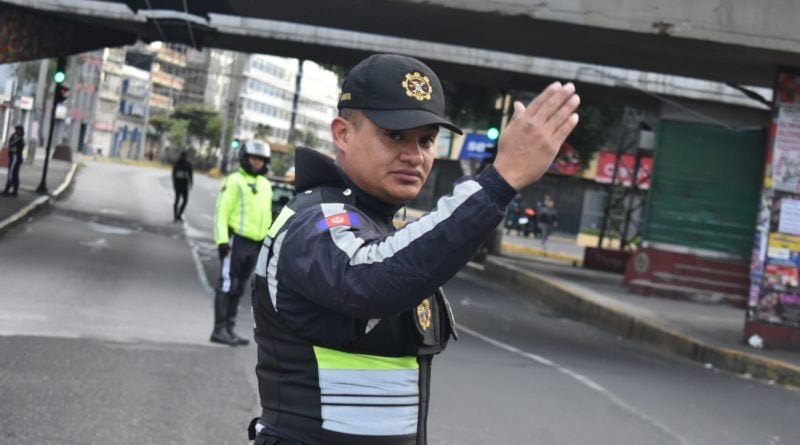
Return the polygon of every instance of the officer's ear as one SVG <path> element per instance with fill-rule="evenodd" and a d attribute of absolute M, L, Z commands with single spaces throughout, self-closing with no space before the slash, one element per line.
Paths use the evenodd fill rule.
<path fill-rule="evenodd" d="M 345 119 L 337 116 L 331 121 L 331 132 L 334 144 L 340 152 L 345 153 L 347 152 L 347 147 L 353 136 L 355 129 L 352 123 Z"/>

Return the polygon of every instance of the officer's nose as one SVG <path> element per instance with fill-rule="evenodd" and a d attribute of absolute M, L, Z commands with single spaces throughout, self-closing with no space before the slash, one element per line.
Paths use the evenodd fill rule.
<path fill-rule="evenodd" d="M 418 142 L 414 141 L 410 141 L 403 149 L 401 156 L 401 161 L 409 163 L 413 165 L 420 165 L 424 160 L 423 153 L 423 149 Z"/>

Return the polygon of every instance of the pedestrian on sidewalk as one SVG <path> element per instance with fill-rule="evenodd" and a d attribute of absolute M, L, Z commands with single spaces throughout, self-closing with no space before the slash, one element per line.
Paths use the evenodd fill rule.
<path fill-rule="evenodd" d="M 554 200 L 550 194 L 545 195 L 544 203 L 537 212 L 537 216 L 540 233 L 540 239 L 542 247 L 546 249 L 547 247 L 546 242 L 553 231 L 558 225 L 558 214 L 555 205 Z"/>
<path fill-rule="evenodd" d="M 240 297 L 244 294 L 245 286 L 255 267 L 260 248 L 272 221 L 272 186 L 265 176 L 268 170 L 271 151 L 269 145 L 265 142 L 255 140 L 245 142 L 240 150 L 240 169 L 223 180 L 220 194 L 217 199 L 214 226 L 214 238 L 217 245 L 221 266 L 219 285 L 215 295 L 214 312 L 214 327 L 210 338 L 211 342 L 224 344 L 232 346 L 249 344 L 249 340 L 238 335 L 234 330 Z"/>
<path fill-rule="evenodd" d="M 296 196 L 283 208 L 269 232 L 260 254 L 254 283 L 253 308 L 258 356 L 257 373 L 262 411 L 249 430 L 256 444 L 343 444 L 426 445 L 432 357 L 443 350 L 456 331 L 450 308 L 440 286 L 451 279 L 502 221 L 507 207 L 518 191 L 542 177 L 563 142 L 576 125 L 578 100 L 573 85 L 551 84 L 527 107 L 515 101 L 513 118 L 501 136 L 496 161 L 477 176 L 457 182 L 451 195 L 440 199 L 435 210 L 398 230 L 391 224 L 396 211 L 419 194 L 432 168 L 440 126 L 461 133 L 445 116 L 443 88 L 435 73 L 421 61 L 405 56 L 381 54 L 368 57 L 353 68 L 344 80 L 337 115 L 330 124 L 336 161 L 311 149 L 296 149 Z"/>
<path fill-rule="evenodd" d="M 24 136 L 24 129 L 21 125 L 17 125 L 6 146 L 8 151 L 8 156 L 9 160 L 7 181 L 4 190 L 1 194 L 8 196 L 17 196 L 19 184 L 19 175 L 20 167 L 23 161 L 23 151 L 25 147 Z"/>
<path fill-rule="evenodd" d="M 178 159 L 173 166 L 172 173 L 172 178 L 175 195 L 174 205 L 173 203 L 174 219 L 175 222 L 183 222 L 182 216 L 188 201 L 189 190 L 191 189 L 193 180 L 193 173 L 192 166 L 187 157 L 187 153 L 184 149 L 180 154 Z"/>

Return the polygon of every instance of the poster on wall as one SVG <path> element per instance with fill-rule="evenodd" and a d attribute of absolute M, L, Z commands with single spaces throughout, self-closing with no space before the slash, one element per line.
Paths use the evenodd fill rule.
<path fill-rule="evenodd" d="M 780 209 L 778 231 L 783 233 L 787 233 L 796 235 L 800 235 L 800 200 L 794 199 L 783 199 L 781 202 Z"/>
<path fill-rule="evenodd" d="M 776 127 L 773 147 L 772 168 L 773 187 L 777 190 L 795 192 L 800 192 L 800 104 L 795 105 L 780 105 L 775 123 Z"/>
<path fill-rule="evenodd" d="M 782 325 L 795 328 L 800 328 L 800 295 L 777 292 L 766 292 L 761 298 L 758 304 L 756 312 L 756 319 L 763 322 Z"/>

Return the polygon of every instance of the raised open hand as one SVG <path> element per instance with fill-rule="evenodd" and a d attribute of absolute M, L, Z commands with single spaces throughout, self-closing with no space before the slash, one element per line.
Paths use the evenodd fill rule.
<path fill-rule="evenodd" d="M 526 107 L 520 102 L 514 102 L 514 115 L 499 140 L 497 157 L 494 163 L 495 168 L 514 189 L 519 190 L 539 179 L 546 171 L 556 156 L 560 147 L 578 123 L 578 116 L 575 112 L 580 102 L 573 83 L 562 84 L 555 82 L 547 87 L 541 94 Z"/>

